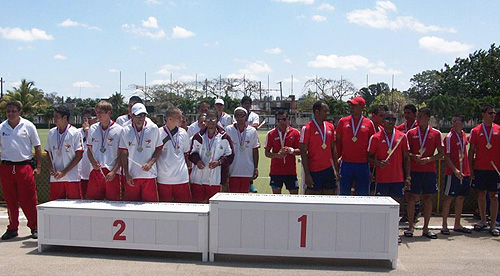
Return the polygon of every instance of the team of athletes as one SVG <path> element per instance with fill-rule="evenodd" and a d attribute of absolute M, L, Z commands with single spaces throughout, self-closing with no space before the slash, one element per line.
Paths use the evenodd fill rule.
<path fill-rule="evenodd" d="M 436 161 L 444 157 L 447 165 L 442 234 L 451 234 L 446 222 L 452 199 L 456 197 L 454 231 L 470 233 L 469 229 L 461 225 L 460 220 L 464 197 L 469 194 L 471 185 L 478 191 L 478 203 L 481 221 L 473 227 L 479 231 L 486 228 L 486 198 L 490 201 L 490 235 L 499 236 L 500 232 L 495 227 L 498 205 L 497 197 L 500 184 L 500 126 L 493 122 L 496 113 L 492 106 L 482 107 L 482 124 L 474 128 L 468 139 L 463 131 L 464 117 L 460 115 L 453 116 L 453 128 L 443 141 L 440 132 L 429 125 L 431 113 L 426 107 L 417 111 L 413 104 L 405 107 L 405 122 L 396 127 L 396 114 L 381 106 L 372 110 L 372 120 L 363 116 L 365 101 L 359 96 L 348 101 L 351 115 L 340 119 L 336 128 L 327 119 L 329 111 L 328 105 L 320 101 L 313 104 L 313 119 L 300 130 L 291 127 L 288 112 L 280 110 L 275 115 L 276 127 L 267 133 L 264 145 L 266 158 L 271 158 L 270 183 L 273 193 L 281 193 L 283 184 L 292 195 L 299 192 L 296 163 L 296 155 L 301 156 L 306 194 L 374 195 L 390 196 L 398 200 L 406 198 L 409 229 L 404 232 L 405 237 L 412 237 L 414 232 L 415 205 L 422 197 L 424 216 L 423 236 L 434 239 L 438 236 L 428 228 L 432 207 L 432 195 L 437 193 Z M 234 119 L 224 112 L 224 100 L 217 99 L 213 110 L 205 103 L 199 104 L 197 120 L 186 130 L 182 127 L 183 115 L 180 109 L 173 107 L 167 108 L 164 126 L 159 127 L 147 118 L 148 112 L 141 99 L 135 96 L 129 99 L 129 113 L 112 121 L 112 104 L 102 100 L 92 109 L 83 111 L 84 122 L 80 130 L 69 124 L 70 110 L 64 106 L 55 107 L 53 116 L 55 125 L 49 132 L 46 145 L 50 176 L 50 200 L 65 199 L 115 200 L 161 202 L 192 202 L 207 203 L 209 198 L 218 192 L 248 193 L 251 189 L 252 181 L 258 177 L 259 149 L 260 145 L 257 133 L 260 124 L 258 115 L 250 111 L 251 99 L 245 96 L 234 112 Z M 18 102 L 8 102 L 6 110 L 8 119 L 0 125 L 0 146 L 1 150 L 0 179 L 9 214 L 9 225 L 1 239 L 6 240 L 18 236 L 18 204 L 23 208 L 33 238 L 37 238 L 36 204 L 37 198 L 34 176 L 39 175 L 41 170 L 41 144 L 34 125 L 21 117 L 22 107 Z M 35 147 L 35 159 L 31 154 Z"/>

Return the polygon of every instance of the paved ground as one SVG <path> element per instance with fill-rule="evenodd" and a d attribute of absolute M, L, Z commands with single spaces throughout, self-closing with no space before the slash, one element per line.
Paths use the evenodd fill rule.
<path fill-rule="evenodd" d="M 2 275 L 161 275 L 302 275 L 370 275 L 384 273 L 395 275 L 447 275 L 451 274 L 468 275 L 476 274 L 485 275 L 500 275 L 500 238 L 493 238 L 486 232 L 475 232 L 469 235 L 453 233 L 449 236 L 438 235 L 438 240 L 430 240 L 421 236 L 421 231 L 417 230 L 413 238 L 403 238 L 403 242 L 399 247 L 398 269 L 392 270 L 389 263 L 383 261 L 336 260 L 266 257 L 232 256 L 216 256 L 216 263 L 201 263 L 199 254 L 172 253 L 141 251 L 111 250 L 85 248 L 61 247 L 50 247 L 42 253 L 38 253 L 36 240 L 29 239 L 29 230 L 23 220 L 19 232 L 20 236 L 10 241 L 0 241 L 0 270 Z M 0 231 L 6 228 L 7 222 L 5 208 L 0 207 Z M 441 217 L 433 217 L 430 224 L 438 227 L 441 223 Z M 470 218 L 465 218 L 463 225 L 470 225 L 476 222 Z"/>

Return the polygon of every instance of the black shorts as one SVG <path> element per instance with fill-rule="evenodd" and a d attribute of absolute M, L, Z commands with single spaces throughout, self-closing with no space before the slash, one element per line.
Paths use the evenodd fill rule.
<path fill-rule="evenodd" d="M 493 192 L 497 191 L 500 187 L 500 178 L 497 172 L 493 170 L 474 170 L 474 180 L 472 184 L 472 187 L 477 190 Z"/>
<path fill-rule="evenodd" d="M 336 184 L 335 177 L 333 169 L 333 167 L 330 167 L 326 169 L 321 171 L 315 172 L 310 172 L 311 176 L 313 179 L 313 187 L 307 187 L 308 190 L 320 191 L 321 190 L 331 190 L 335 189 L 337 185 Z"/>
<path fill-rule="evenodd" d="M 438 192 L 437 181 L 437 174 L 434 172 L 411 172 L 411 180 L 410 193 L 415 194 L 435 194 Z"/>
<path fill-rule="evenodd" d="M 298 178 L 297 180 L 297 175 L 270 175 L 270 186 L 274 189 L 280 189 L 284 186 L 282 185 L 285 184 L 286 189 L 290 191 L 291 190 L 297 190 L 299 187 Z"/>
<path fill-rule="evenodd" d="M 447 175 L 445 179 L 446 179 L 445 183 L 444 194 L 447 196 L 453 197 L 462 196 L 468 196 L 470 192 L 470 178 L 468 177 L 464 177 L 462 181 L 462 184 L 460 184 L 460 180 L 454 175 Z"/>

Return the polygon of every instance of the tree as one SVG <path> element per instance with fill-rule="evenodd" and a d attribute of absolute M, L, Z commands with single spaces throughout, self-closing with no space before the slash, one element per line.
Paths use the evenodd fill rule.
<path fill-rule="evenodd" d="M 389 107 L 390 110 L 397 114 L 403 115 L 404 111 L 404 106 L 410 102 L 409 98 L 402 92 L 397 90 L 398 89 L 393 89 L 392 92 L 379 94 L 371 104 L 371 106 L 381 105 L 385 105 Z"/>
<path fill-rule="evenodd" d="M 340 80 L 332 80 L 330 88 L 331 92 L 331 98 L 332 96 L 335 100 L 340 101 L 344 99 L 342 98 L 349 97 L 355 94 L 356 90 L 356 89 L 353 83 L 347 79 L 342 79 Z"/>
<path fill-rule="evenodd" d="M 315 92 L 309 90 L 309 91 L 304 94 L 303 94 L 301 98 L 299 98 L 297 109 L 298 109 L 298 112 L 311 111 L 312 111 L 312 108 L 315 101 L 317 101 L 316 94 Z"/>
<path fill-rule="evenodd" d="M 386 94 L 390 93 L 390 89 L 387 83 L 382 82 L 380 83 L 372 84 L 367 87 L 365 87 L 361 88 L 359 92 L 357 94 L 365 99 L 366 105 L 368 107 L 372 106 L 372 102 L 376 99 L 376 97 L 382 94 Z"/>
<path fill-rule="evenodd" d="M 440 86 L 442 78 L 440 72 L 436 70 L 428 70 L 414 75 L 410 80 L 410 84 L 411 86 L 408 91 L 409 96 L 415 100 L 417 106 L 421 105 L 427 100 L 431 98 L 432 96 L 437 95 L 442 91 Z"/>
<path fill-rule="evenodd" d="M 331 79 L 322 78 L 322 77 L 319 78 L 315 77 L 317 78 L 310 79 L 305 82 L 303 90 L 304 92 L 309 93 L 309 91 L 315 94 L 317 99 L 319 98 L 323 95 L 327 95 L 332 83 Z"/>
<path fill-rule="evenodd" d="M 36 109 L 40 107 L 44 107 L 48 105 L 47 101 L 44 98 L 44 94 L 42 91 L 35 87 L 35 83 L 32 81 L 27 81 L 26 79 L 22 79 L 19 87 L 15 87 L 11 90 L 8 90 L 6 95 L 4 95 L 3 101 L 1 107 L 4 112 L 5 106 L 7 102 L 12 101 L 19 101 L 22 105 L 23 110 L 23 114 L 27 117 L 31 117 L 36 113 Z"/>
<path fill-rule="evenodd" d="M 116 92 L 110 96 L 108 100 L 112 105 L 113 106 L 112 115 L 113 120 L 114 120 L 119 116 L 127 113 L 128 111 L 128 107 L 125 103 L 124 101 L 124 97 L 120 92 Z"/>

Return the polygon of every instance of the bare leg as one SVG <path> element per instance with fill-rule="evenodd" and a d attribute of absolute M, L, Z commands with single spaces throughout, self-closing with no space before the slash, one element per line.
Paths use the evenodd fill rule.
<path fill-rule="evenodd" d="M 463 204 L 465 197 L 463 196 L 458 196 L 455 201 L 455 216 L 454 229 L 462 229 L 463 227 L 461 224 L 461 216 L 463 208 Z"/>
<path fill-rule="evenodd" d="M 448 196 L 445 196 L 445 199 L 443 203 L 442 216 L 442 228 L 444 229 L 448 228 L 447 223 L 448 216 L 449 214 L 452 197 Z"/>
<path fill-rule="evenodd" d="M 498 204 L 497 193 L 496 191 L 494 192 L 489 192 L 490 202 L 490 216 L 491 214 L 490 228 L 491 230 L 495 228 L 496 219 L 498 212 Z"/>
<path fill-rule="evenodd" d="M 408 217 L 409 229 L 410 231 L 414 231 L 414 220 L 415 206 L 415 202 L 419 199 L 420 195 L 416 194 L 410 194 L 410 195 L 407 202 L 407 213 Z"/>
<path fill-rule="evenodd" d="M 485 224 L 486 224 L 486 201 L 485 197 L 486 195 L 486 191 L 480 190 L 477 191 L 478 201 L 478 205 L 481 221 L 482 222 Z"/>
<path fill-rule="evenodd" d="M 424 211 L 424 220 L 423 233 L 427 233 L 429 231 L 428 226 L 429 224 L 432 211 L 432 194 L 425 194 L 423 195 Z"/>

